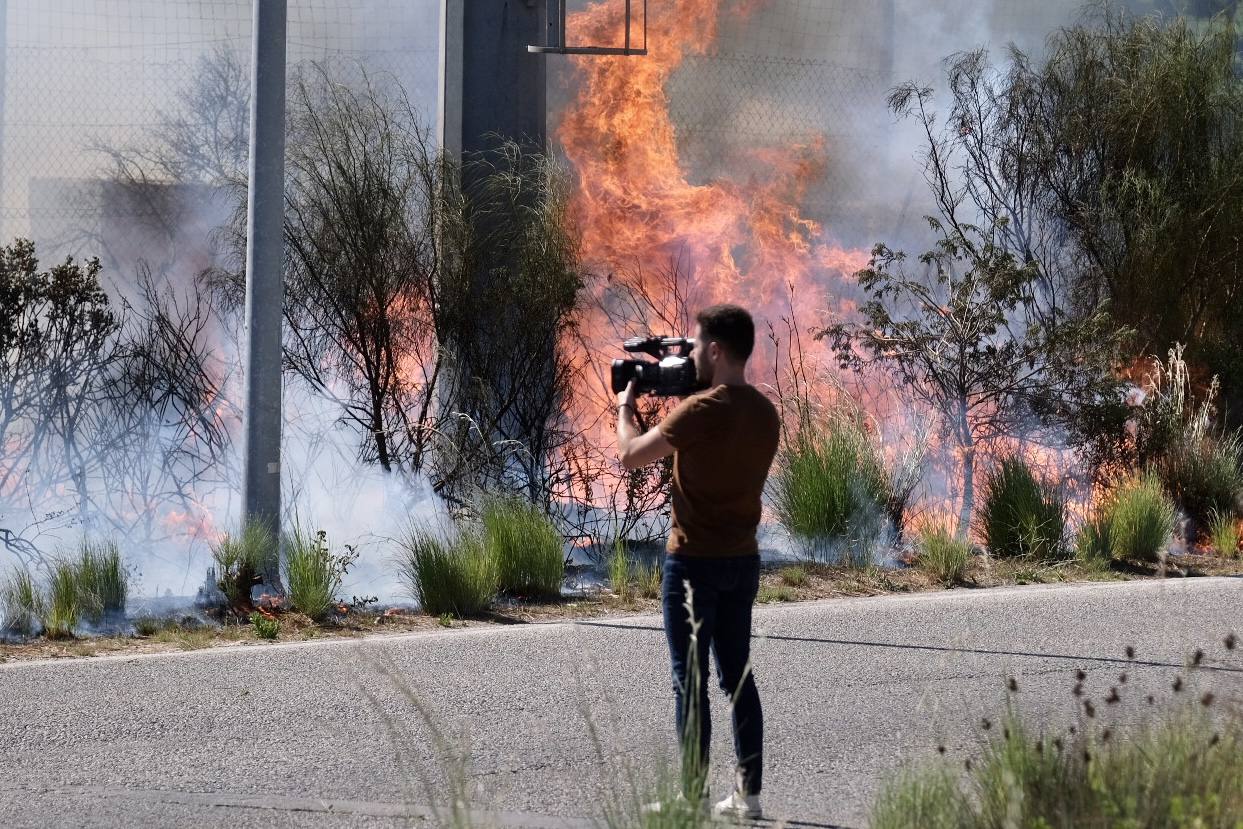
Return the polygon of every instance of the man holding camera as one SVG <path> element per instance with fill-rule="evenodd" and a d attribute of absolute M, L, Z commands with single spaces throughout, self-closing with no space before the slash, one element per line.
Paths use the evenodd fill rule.
<path fill-rule="evenodd" d="M 683 795 L 697 803 L 703 798 L 711 730 L 706 674 L 709 648 L 715 657 L 720 685 L 732 702 L 733 730 L 738 765 L 734 792 L 713 807 L 716 814 L 750 818 L 761 817 L 763 719 L 760 700 L 750 665 L 751 615 L 759 584 L 759 559 L 756 532 L 761 516 L 761 493 L 778 446 L 780 423 L 776 408 L 762 393 L 745 381 L 745 366 L 754 348 L 755 330 L 750 313 L 735 305 L 717 305 L 699 312 L 691 352 L 700 391 L 687 397 L 656 428 L 641 434 L 635 417 L 635 380 L 618 395 L 618 450 L 623 466 L 631 471 L 673 454 L 672 521 L 662 583 L 664 623 L 671 657 L 678 733 L 683 753 Z"/>

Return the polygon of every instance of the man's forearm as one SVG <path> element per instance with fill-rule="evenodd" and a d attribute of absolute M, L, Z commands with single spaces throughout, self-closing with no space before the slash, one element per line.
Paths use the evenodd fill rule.
<path fill-rule="evenodd" d="M 627 450 L 630 442 L 639 436 L 640 432 L 636 421 L 634 407 L 629 404 L 621 404 L 618 409 L 617 432 L 617 444 L 619 454 L 624 454 Z"/>

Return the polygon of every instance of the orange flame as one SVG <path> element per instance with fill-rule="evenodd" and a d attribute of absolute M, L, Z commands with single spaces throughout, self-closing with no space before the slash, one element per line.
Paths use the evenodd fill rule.
<path fill-rule="evenodd" d="M 756 148 L 745 155 L 746 178 L 694 182 L 680 156 L 665 85 L 688 55 L 708 54 L 714 47 L 723 17 L 722 0 L 684 0 L 650 7 L 648 56 L 639 58 L 573 58 L 579 87 L 558 131 L 559 140 L 579 179 L 571 210 L 582 231 L 584 261 L 593 269 L 611 275 L 596 286 L 596 301 L 579 325 L 588 347 L 579 367 L 600 381 L 596 401 L 575 417 L 582 428 L 594 423 L 604 449 L 612 446 L 608 418 L 601 416 L 608 403 L 607 379 L 599 368 L 618 347 L 607 309 L 617 304 L 615 274 L 625 273 L 629 290 L 641 293 L 651 311 L 647 326 L 665 329 L 701 305 L 730 301 L 746 306 L 762 321 L 775 321 L 795 290 L 804 308 L 823 308 L 835 301 L 829 289 L 836 281 L 866 265 L 867 253 L 838 247 L 827 238 L 820 224 L 802 215 L 799 208 L 810 188 L 824 176 L 828 149 L 823 138 L 808 145 Z M 625 26 L 621 3 L 601 2 L 571 16 L 568 25 L 573 40 L 596 43 L 621 41 Z M 693 290 L 684 295 L 668 276 L 674 262 Z M 772 367 L 762 358 L 752 364 L 771 375 Z M 749 14 L 756 2 L 734 7 L 738 13 Z M 771 376 L 758 376 L 753 382 L 772 382 Z M 651 333 L 688 334 L 674 329 Z"/>

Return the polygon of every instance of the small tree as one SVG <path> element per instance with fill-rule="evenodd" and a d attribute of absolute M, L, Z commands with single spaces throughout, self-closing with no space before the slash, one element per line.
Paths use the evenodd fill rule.
<path fill-rule="evenodd" d="M 938 220 L 929 219 L 932 228 L 943 235 L 936 249 L 919 257 L 925 270 L 913 276 L 904 267 L 905 255 L 878 244 L 868 267 L 856 275 L 868 299 L 860 308 L 861 321 L 837 321 L 816 334 L 831 341 L 843 368 L 891 371 L 925 405 L 940 416 L 942 430 L 957 450 L 962 487 L 958 533 L 963 537 L 971 525 L 977 455 L 992 450 L 1000 439 L 1023 432 L 1036 433 L 1042 425 L 1038 412 L 1058 409 L 1057 403 L 1078 395 L 1096 373 L 1076 362 L 1097 329 L 1059 318 L 1056 326 L 1045 326 L 1038 317 L 1051 311 L 1039 303 L 1032 285 L 1038 271 L 1031 263 L 1021 264 L 987 232 L 968 226 L 947 230 Z"/>

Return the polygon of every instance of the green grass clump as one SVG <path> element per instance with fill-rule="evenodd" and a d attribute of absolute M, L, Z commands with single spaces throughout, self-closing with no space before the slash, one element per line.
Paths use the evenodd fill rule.
<path fill-rule="evenodd" d="M 792 589 L 783 585 L 761 585 L 757 595 L 757 603 L 782 603 L 795 601 L 797 597 Z"/>
<path fill-rule="evenodd" d="M 495 561 L 501 590 L 509 594 L 546 599 L 560 597 L 564 575 L 565 557 L 562 536 L 548 516 L 535 505 L 520 498 L 509 496 L 490 496 L 484 499 L 481 518 L 488 551 Z"/>
<path fill-rule="evenodd" d="M 1027 557 L 1047 561 L 1064 557 L 1063 536 L 1065 532 L 1065 502 L 1057 487 L 1037 478 L 1030 467 L 1021 457 L 1010 457 L 1005 459 L 985 475 L 983 501 L 977 515 L 977 527 L 991 554 L 1000 558 Z"/>
<path fill-rule="evenodd" d="M 844 563 L 863 565 L 871 562 L 871 548 L 883 528 L 890 495 L 890 483 L 878 445 L 856 419 L 840 416 L 818 423 L 807 423 L 788 439 L 779 452 L 771 482 L 773 507 L 778 518 L 796 542 L 815 558 L 840 558 Z"/>
<path fill-rule="evenodd" d="M 917 565 L 930 573 L 945 586 L 952 586 L 961 580 L 971 553 L 969 543 L 956 537 L 950 530 L 942 526 L 931 526 L 921 530 L 919 536 L 919 549 Z"/>
<path fill-rule="evenodd" d="M 807 585 L 809 581 L 809 576 L 806 568 L 799 566 L 791 566 L 780 569 L 779 576 L 783 584 L 792 587 L 803 587 Z"/>
<path fill-rule="evenodd" d="M 1108 541 L 1112 559 L 1132 558 L 1148 561 L 1157 561 L 1170 540 L 1175 524 L 1175 507 L 1163 490 L 1160 480 L 1152 474 L 1131 478 L 1122 485 L 1103 506 L 1103 514 L 1108 524 Z"/>
<path fill-rule="evenodd" d="M 1212 547 L 1217 554 L 1226 558 L 1236 558 L 1239 554 L 1239 547 L 1240 537 L 1239 524 L 1232 513 L 1214 510 L 1210 514 L 1208 524 L 1208 536 Z"/>
<path fill-rule="evenodd" d="M 82 608 L 82 598 L 79 591 L 78 580 L 78 570 L 73 562 L 59 561 L 54 564 L 48 586 L 48 593 L 44 606 L 44 614 L 41 620 L 44 633 L 49 639 L 72 638 L 79 622 Z"/>
<path fill-rule="evenodd" d="M 275 533 L 262 521 L 252 520 L 244 523 L 239 533 L 227 533 L 211 548 L 218 570 L 218 585 L 231 605 L 244 607 L 250 604 L 252 587 L 259 582 L 265 570 L 271 569 L 271 562 L 279 558 L 279 549 Z"/>
<path fill-rule="evenodd" d="M 321 530 L 313 534 L 296 526 L 286 541 L 285 568 L 289 602 L 292 607 L 315 621 L 323 621 L 334 607 L 336 595 L 344 576 L 342 561 L 331 553 L 325 531 Z"/>
<path fill-rule="evenodd" d="M 489 554 L 481 533 L 469 527 L 452 543 L 421 529 L 411 529 L 402 541 L 403 555 L 399 565 L 403 580 L 425 613 L 438 617 L 446 613 L 461 619 L 487 610 L 497 594 L 499 582 L 495 559 Z"/>
<path fill-rule="evenodd" d="M 615 543 L 607 563 L 609 576 L 609 582 L 614 592 L 621 601 L 628 602 L 634 598 L 634 581 L 632 573 L 634 566 L 627 552 L 624 544 L 620 542 Z"/>
<path fill-rule="evenodd" d="M 279 635 L 280 625 L 278 620 L 270 617 L 258 612 L 252 612 L 249 616 L 249 620 L 254 630 L 256 637 L 265 640 L 275 640 Z"/>
<path fill-rule="evenodd" d="M 1099 509 L 1097 513 L 1084 522 L 1077 535 L 1075 553 L 1076 560 L 1085 567 L 1097 570 L 1107 569 L 1113 557 L 1113 550 L 1109 516 Z"/>
<path fill-rule="evenodd" d="M 607 561 L 610 586 L 621 601 L 628 603 L 637 598 L 660 598 L 662 591 L 663 572 L 660 562 L 655 562 L 646 565 L 635 560 L 630 556 L 622 542 L 616 542 Z"/>
<path fill-rule="evenodd" d="M 965 780 L 941 764 L 920 772 L 909 772 L 883 788 L 874 805 L 870 822 L 871 829 L 894 829 L 917 826 L 974 829 L 989 827 L 1132 827 L 1140 829 L 1181 826 L 1226 827 L 1243 826 L 1243 742 L 1243 722 L 1236 715 L 1216 721 L 1197 704 L 1197 711 L 1183 712 L 1118 739 L 1106 729 L 1081 728 L 1074 734 L 1052 738 L 1030 733 L 1016 713 L 1007 716 L 977 762 L 972 763 Z"/>
<path fill-rule="evenodd" d="M 3 624 L 5 629 L 25 635 L 32 635 L 38 632 L 45 612 L 44 605 L 44 598 L 30 572 L 23 568 L 10 574 L 0 591 L 0 611 L 3 615 Z"/>
<path fill-rule="evenodd" d="M 106 616 L 116 616 L 124 613 L 129 589 L 128 578 L 117 543 L 113 541 L 94 542 L 84 539 L 79 549 L 79 554 L 75 563 L 79 603 L 83 612 L 96 622 Z"/>
<path fill-rule="evenodd" d="M 1188 430 L 1191 434 L 1185 435 L 1173 443 L 1153 464 L 1153 469 L 1169 494 L 1180 507 L 1197 522 L 1207 523 L 1213 513 L 1233 513 L 1243 498 L 1243 435 L 1236 433 L 1218 435 Z"/>

